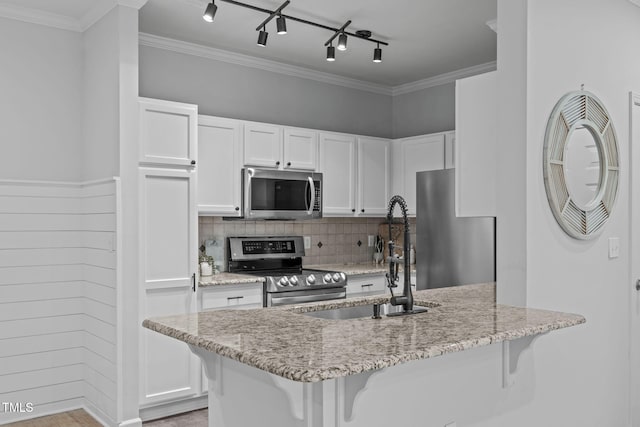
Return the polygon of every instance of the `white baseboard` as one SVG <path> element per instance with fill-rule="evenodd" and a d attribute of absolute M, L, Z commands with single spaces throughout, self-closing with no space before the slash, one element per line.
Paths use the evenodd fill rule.
<path fill-rule="evenodd" d="M 206 395 L 200 397 L 182 400 L 180 401 L 157 405 L 150 407 L 140 409 L 140 417 L 143 421 L 147 421 L 166 417 L 182 413 L 205 408 L 208 406 L 208 398 Z"/>
<path fill-rule="evenodd" d="M 120 423 L 118 427 L 141 427 L 142 425 L 142 420 L 139 418 L 135 418 L 133 419 L 127 420 Z"/>

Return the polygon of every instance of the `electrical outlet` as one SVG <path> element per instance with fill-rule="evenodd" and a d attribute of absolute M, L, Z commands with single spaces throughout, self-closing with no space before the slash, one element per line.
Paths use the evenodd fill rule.
<path fill-rule="evenodd" d="M 609 259 L 618 258 L 620 254 L 620 242 L 618 237 L 612 237 L 610 238 L 609 239 Z"/>
<path fill-rule="evenodd" d="M 303 237 L 304 241 L 304 248 L 306 249 L 310 249 L 311 247 L 311 237 L 309 236 L 305 236 Z"/>
<path fill-rule="evenodd" d="M 372 235 L 368 235 L 368 247 L 373 247 L 374 245 L 374 236 Z"/>

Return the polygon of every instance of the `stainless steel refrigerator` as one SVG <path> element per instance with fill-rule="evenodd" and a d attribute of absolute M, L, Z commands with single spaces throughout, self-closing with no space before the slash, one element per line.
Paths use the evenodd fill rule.
<path fill-rule="evenodd" d="M 416 286 L 418 290 L 494 281 L 495 277 L 495 218 L 491 217 L 457 218 L 455 214 L 454 205 L 454 169 L 423 172 L 417 173 L 416 236 L 416 253 L 417 281 Z"/>

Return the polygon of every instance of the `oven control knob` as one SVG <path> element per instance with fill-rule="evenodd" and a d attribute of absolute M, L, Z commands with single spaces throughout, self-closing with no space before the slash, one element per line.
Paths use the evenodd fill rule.
<path fill-rule="evenodd" d="M 340 275 L 342 281 L 346 281 L 347 279 L 346 274 L 343 272 L 341 272 Z"/>
<path fill-rule="evenodd" d="M 324 275 L 323 280 L 326 283 L 331 283 L 332 281 L 332 279 L 331 274 L 328 273 Z"/>
<path fill-rule="evenodd" d="M 296 286 L 298 283 L 298 278 L 296 276 L 292 276 L 289 280 L 290 287 L 291 286 Z"/>
<path fill-rule="evenodd" d="M 315 284 L 316 280 L 315 276 L 312 274 L 311 274 L 307 277 L 306 281 L 308 285 L 312 285 Z"/>
<path fill-rule="evenodd" d="M 340 281 L 341 278 L 339 273 L 334 273 L 333 276 L 333 281 L 336 282 Z"/>
<path fill-rule="evenodd" d="M 279 281 L 278 284 L 280 287 L 284 287 L 289 285 L 289 281 L 286 277 L 282 277 Z"/>

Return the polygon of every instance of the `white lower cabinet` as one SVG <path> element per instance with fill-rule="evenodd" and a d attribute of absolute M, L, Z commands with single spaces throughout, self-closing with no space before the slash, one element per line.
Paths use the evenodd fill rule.
<path fill-rule="evenodd" d="M 386 278 L 384 274 L 375 274 L 371 275 L 354 275 L 348 276 L 347 289 L 347 298 L 358 296 L 377 294 L 382 294 L 388 292 Z"/>
<path fill-rule="evenodd" d="M 263 288 L 262 283 L 247 283 L 243 284 L 218 286 L 200 288 L 199 307 L 199 311 L 204 310 L 229 309 L 249 309 L 262 307 L 263 293 Z M 203 367 L 201 374 L 201 393 L 205 395 L 208 391 L 208 381 Z"/>
<path fill-rule="evenodd" d="M 200 305 L 200 310 L 239 308 L 253 308 L 262 307 L 263 290 L 262 283 L 248 283 L 244 284 L 216 286 L 201 288 Z"/>

